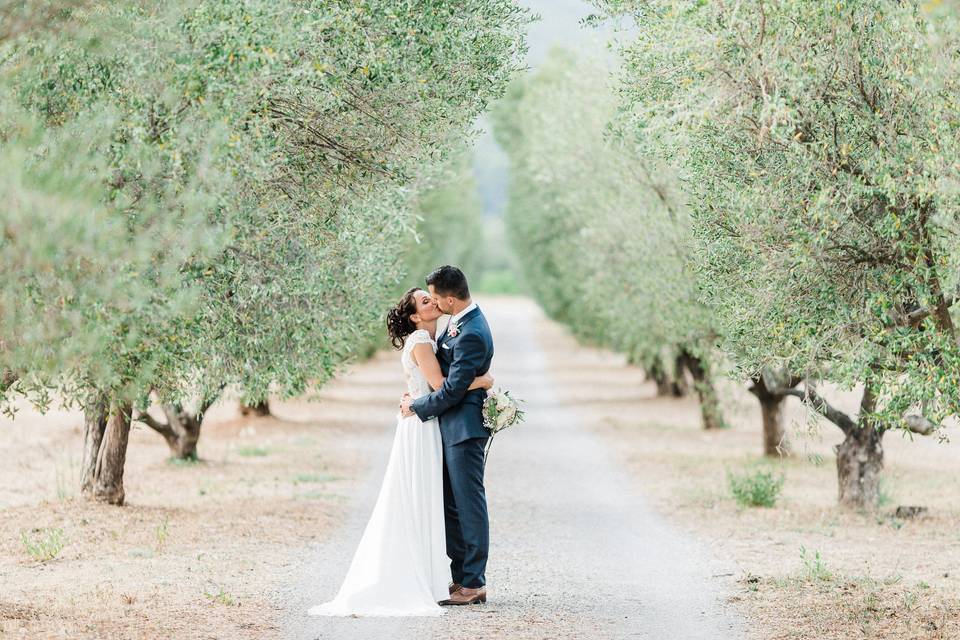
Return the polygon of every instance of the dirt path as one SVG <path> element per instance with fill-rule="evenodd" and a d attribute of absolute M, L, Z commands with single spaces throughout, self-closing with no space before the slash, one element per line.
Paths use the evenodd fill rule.
<path fill-rule="evenodd" d="M 742 633 L 736 617 L 723 603 L 735 569 L 717 560 L 651 510 L 621 466 L 610 446 L 591 427 L 591 403 L 603 398 L 604 383 L 573 348 L 573 342 L 548 321 L 531 301 L 519 298 L 480 299 L 493 329 L 498 350 L 493 369 L 498 382 L 524 400 L 529 421 L 497 440 L 487 474 L 492 546 L 487 576 L 490 600 L 486 606 L 452 609 L 440 619 L 334 619 L 306 617 L 308 606 L 333 597 L 345 572 L 378 488 L 393 429 L 386 421 L 378 433 L 368 429 L 344 437 L 356 439 L 355 449 L 368 452 L 366 477 L 352 497 L 349 519 L 332 537 L 309 547 L 278 597 L 285 611 L 283 637 L 300 640 L 319 638 L 667 638 L 738 638 Z M 382 359 L 361 368 L 372 375 L 375 367 L 392 366 Z M 350 396 L 349 384 L 339 388 Z"/>

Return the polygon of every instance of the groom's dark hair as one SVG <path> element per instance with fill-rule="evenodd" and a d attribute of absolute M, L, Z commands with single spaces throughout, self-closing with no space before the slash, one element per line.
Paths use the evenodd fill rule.
<path fill-rule="evenodd" d="M 466 277 L 460 269 L 451 265 L 446 265 L 438 268 L 431 273 L 426 277 L 426 284 L 434 287 L 435 292 L 441 296 L 452 296 L 462 300 L 466 300 L 470 298 L 470 294 L 468 284 Z"/>

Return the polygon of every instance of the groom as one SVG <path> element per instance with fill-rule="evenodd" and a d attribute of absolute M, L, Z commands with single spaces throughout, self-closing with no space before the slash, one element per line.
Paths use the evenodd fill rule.
<path fill-rule="evenodd" d="M 437 340 L 437 355 L 445 381 L 440 389 L 414 400 L 405 395 L 401 403 L 401 412 L 407 416 L 416 414 L 423 422 L 438 416 L 443 448 L 443 479 L 447 553 L 451 560 L 452 582 L 448 599 L 440 604 L 463 605 L 486 602 L 485 573 L 489 545 L 488 518 L 483 479 L 483 455 L 488 433 L 483 424 L 482 407 L 486 392 L 481 389 L 467 391 L 474 379 L 488 371 L 494 352 L 491 333 L 485 317 L 470 296 L 467 280 L 461 270 L 452 266 L 442 266 L 425 278 L 429 291 L 441 311 L 452 316 L 447 327 Z"/>

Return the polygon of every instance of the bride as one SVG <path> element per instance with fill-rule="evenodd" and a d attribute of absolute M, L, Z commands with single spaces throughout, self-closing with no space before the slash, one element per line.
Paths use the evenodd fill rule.
<path fill-rule="evenodd" d="M 381 489 L 346 576 L 334 600 L 311 608 L 308 615 L 347 616 L 435 616 L 444 613 L 438 602 L 449 598 L 450 562 L 446 555 L 442 471 L 442 446 L 437 419 L 424 422 L 414 415 L 409 417 L 399 416 L 392 448 Z M 409 394 L 415 398 L 440 388 L 444 381 L 436 355 L 436 322 L 442 314 L 429 294 L 419 288 L 411 288 L 388 314 L 387 328 L 392 344 L 401 351 L 401 360 Z M 485 374 L 474 381 L 469 389 L 490 388 L 494 379 Z"/>

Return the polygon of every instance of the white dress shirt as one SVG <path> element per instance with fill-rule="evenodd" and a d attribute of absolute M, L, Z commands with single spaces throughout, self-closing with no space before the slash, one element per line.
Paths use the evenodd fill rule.
<path fill-rule="evenodd" d="M 457 314 L 451 317 L 448 327 L 457 324 L 461 318 L 474 309 L 477 308 L 476 302 L 472 302 L 467 307 Z"/>

